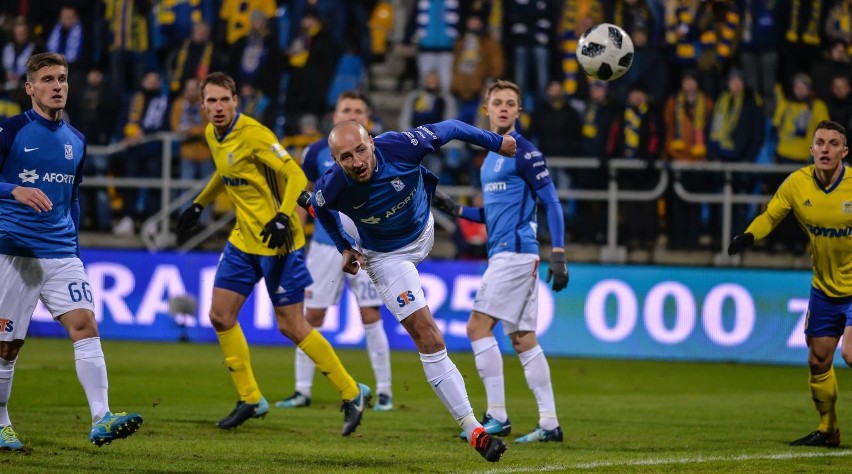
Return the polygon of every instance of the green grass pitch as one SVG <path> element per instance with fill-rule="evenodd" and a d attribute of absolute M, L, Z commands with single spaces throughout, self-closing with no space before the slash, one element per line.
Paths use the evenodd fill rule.
<path fill-rule="evenodd" d="M 9 409 L 15 427 L 29 453 L 0 452 L 0 473 L 62 472 L 243 473 L 289 472 L 358 473 L 412 472 L 417 473 L 480 472 L 500 473 L 579 472 L 852 472 L 852 438 L 847 438 L 839 449 L 791 448 L 786 443 L 816 428 L 817 417 L 807 390 L 807 368 L 790 367 L 549 358 L 558 411 L 566 442 L 514 445 L 514 438 L 531 430 L 537 422 L 537 410 L 516 356 L 505 356 L 507 405 L 514 428 L 501 463 L 489 464 L 457 437 L 459 429 L 425 381 L 417 353 L 392 353 L 395 410 L 386 414 L 367 410 L 360 428 L 348 439 L 338 435 L 342 424 L 338 395 L 318 374 L 310 409 L 272 409 L 265 419 L 252 420 L 230 433 L 217 429 L 213 424 L 231 410 L 237 398 L 218 345 L 103 341 L 110 377 L 110 401 L 113 411 L 140 411 L 146 420 L 137 434 L 98 449 L 87 440 L 90 422 L 83 392 L 76 379 L 71 343 L 65 339 L 29 339 L 19 357 Z M 271 403 L 293 393 L 293 349 L 289 347 L 252 347 L 253 366 L 263 393 Z M 463 373 L 477 417 L 485 408 L 484 392 L 470 353 L 455 353 L 451 356 Z M 338 353 L 355 378 L 373 386 L 373 377 L 365 351 L 342 350 Z M 839 368 L 841 427 L 852 426 L 852 371 Z"/>

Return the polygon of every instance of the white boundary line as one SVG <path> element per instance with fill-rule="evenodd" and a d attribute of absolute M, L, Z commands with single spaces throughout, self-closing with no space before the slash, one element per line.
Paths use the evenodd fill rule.
<path fill-rule="evenodd" d="M 609 461 L 587 462 L 572 464 L 562 464 L 533 467 L 508 467 L 504 469 L 496 469 L 480 471 L 484 474 L 493 474 L 531 472 L 555 472 L 560 471 L 593 469 L 605 467 L 632 466 L 649 466 L 673 464 L 694 464 L 712 462 L 730 462 L 760 460 L 782 460 L 793 459 L 852 456 L 852 450 L 833 450 L 822 452 L 791 452 L 771 454 L 742 455 L 730 456 L 689 457 L 683 458 L 653 458 L 619 462 L 620 461 Z"/>

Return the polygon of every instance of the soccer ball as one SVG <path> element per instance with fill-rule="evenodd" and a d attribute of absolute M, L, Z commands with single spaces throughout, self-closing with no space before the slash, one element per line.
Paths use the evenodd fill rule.
<path fill-rule="evenodd" d="M 618 26 L 607 23 L 602 23 L 591 27 L 583 33 L 577 44 L 576 55 L 581 69 L 588 75 L 595 79 L 607 81 L 615 80 L 625 74 L 631 66 L 634 53 L 634 48 L 632 40 L 624 30 Z"/>

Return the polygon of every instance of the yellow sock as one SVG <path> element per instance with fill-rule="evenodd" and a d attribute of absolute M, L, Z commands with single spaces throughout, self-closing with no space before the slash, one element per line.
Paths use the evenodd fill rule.
<path fill-rule="evenodd" d="M 258 403 L 262 397 L 251 367 L 250 354 L 247 342 L 238 322 L 234 327 L 222 332 L 217 332 L 220 346 L 224 354 L 226 363 L 241 400 L 247 403 Z"/>
<path fill-rule="evenodd" d="M 331 345 L 315 328 L 297 346 L 315 363 L 317 367 L 335 386 L 339 391 L 344 400 L 350 400 L 356 398 L 359 392 L 357 384 L 343 366 Z"/>
<path fill-rule="evenodd" d="M 809 379 L 810 388 L 813 400 L 820 417 L 820 424 L 818 429 L 823 432 L 832 433 L 838 429 L 837 417 L 835 409 L 836 402 L 838 398 L 838 386 L 833 367 L 825 374 L 811 375 Z"/>

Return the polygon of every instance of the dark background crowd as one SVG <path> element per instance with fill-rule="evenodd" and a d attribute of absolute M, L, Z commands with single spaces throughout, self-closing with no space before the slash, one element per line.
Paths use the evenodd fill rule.
<path fill-rule="evenodd" d="M 0 98 L 0 117 L 6 118 L 30 107 L 23 89 L 26 59 L 35 52 L 50 51 L 65 54 L 71 69 L 67 120 L 84 133 L 90 145 L 126 144 L 126 152 L 112 156 L 89 154 L 87 175 L 161 177 L 162 142 L 144 138 L 161 131 L 179 132 L 183 138 L 175 147 L 175 178 L 204 179 L 214 170 L 203 136 L 206 119 L 201 111 L 199 81 L 210 71 L 226 71 L 238 81 L 241 110 L 268 125 L 295 156 L 325 131 L 337 94 L 350 88 L 395 98 L 399 107 L 374 112 L 373 133 L 454 118 L 482 126 L 481 93 L 490 81 L 501 78 L 516 81 L 523 91 L 523 115 L 517 127 L 549 157 L 630 158 L 651 165 L 658 162 L 808 163 L 810 138 L 817 121 L 830 118 L 852 130 L 852 0 L 348 0 L 9 0 L 0 3 L 0 71 L 4 80 Z M 657 201 L 624 203 L 620 240 L 630 248 L 648 248 L 663 242 L 671 249 L 719 248 L 719 208 L 685 201 L 671 191 Z M 636 46 L 633 65 L 625 77 L 609 83 L 589 80 L 577 66 L 576 40 L 589 26 L 607 21 L 624 27 Z M 161 206 L 154 190 L 130 188 L 87 193 L 86 228 L 129 235 Z M 427 158 L 426 164 L 440 175 L 444 184 L 477 185 L 481 151 L 451 146 L 441 155 Z M 606 233 L 604 202 L 565 201 L 570 241 L 603 244 Z M 599 169 L 552 169 L 559 189 L 604 189 L 608 176 L 604 165 Z M 737 174 L 732 182 L 737 193 L 773 192 L 782 176 Z M 681 172 L 677 179 L 692 192 L 719 192 L 723 183 L 718 173 Z M 805 238 L 791 222 L 777 231 L 768 249 L 802 252 Z M 653 188 L 658 172 L 653 165 L 618 175 L 621 188 L 639 190 Z M 735 207 L 733 232 L 740 232 L 758 209 L 744 205 Z M 481 239 L 481 229 L 461 227 L 460 243 Z"/>

